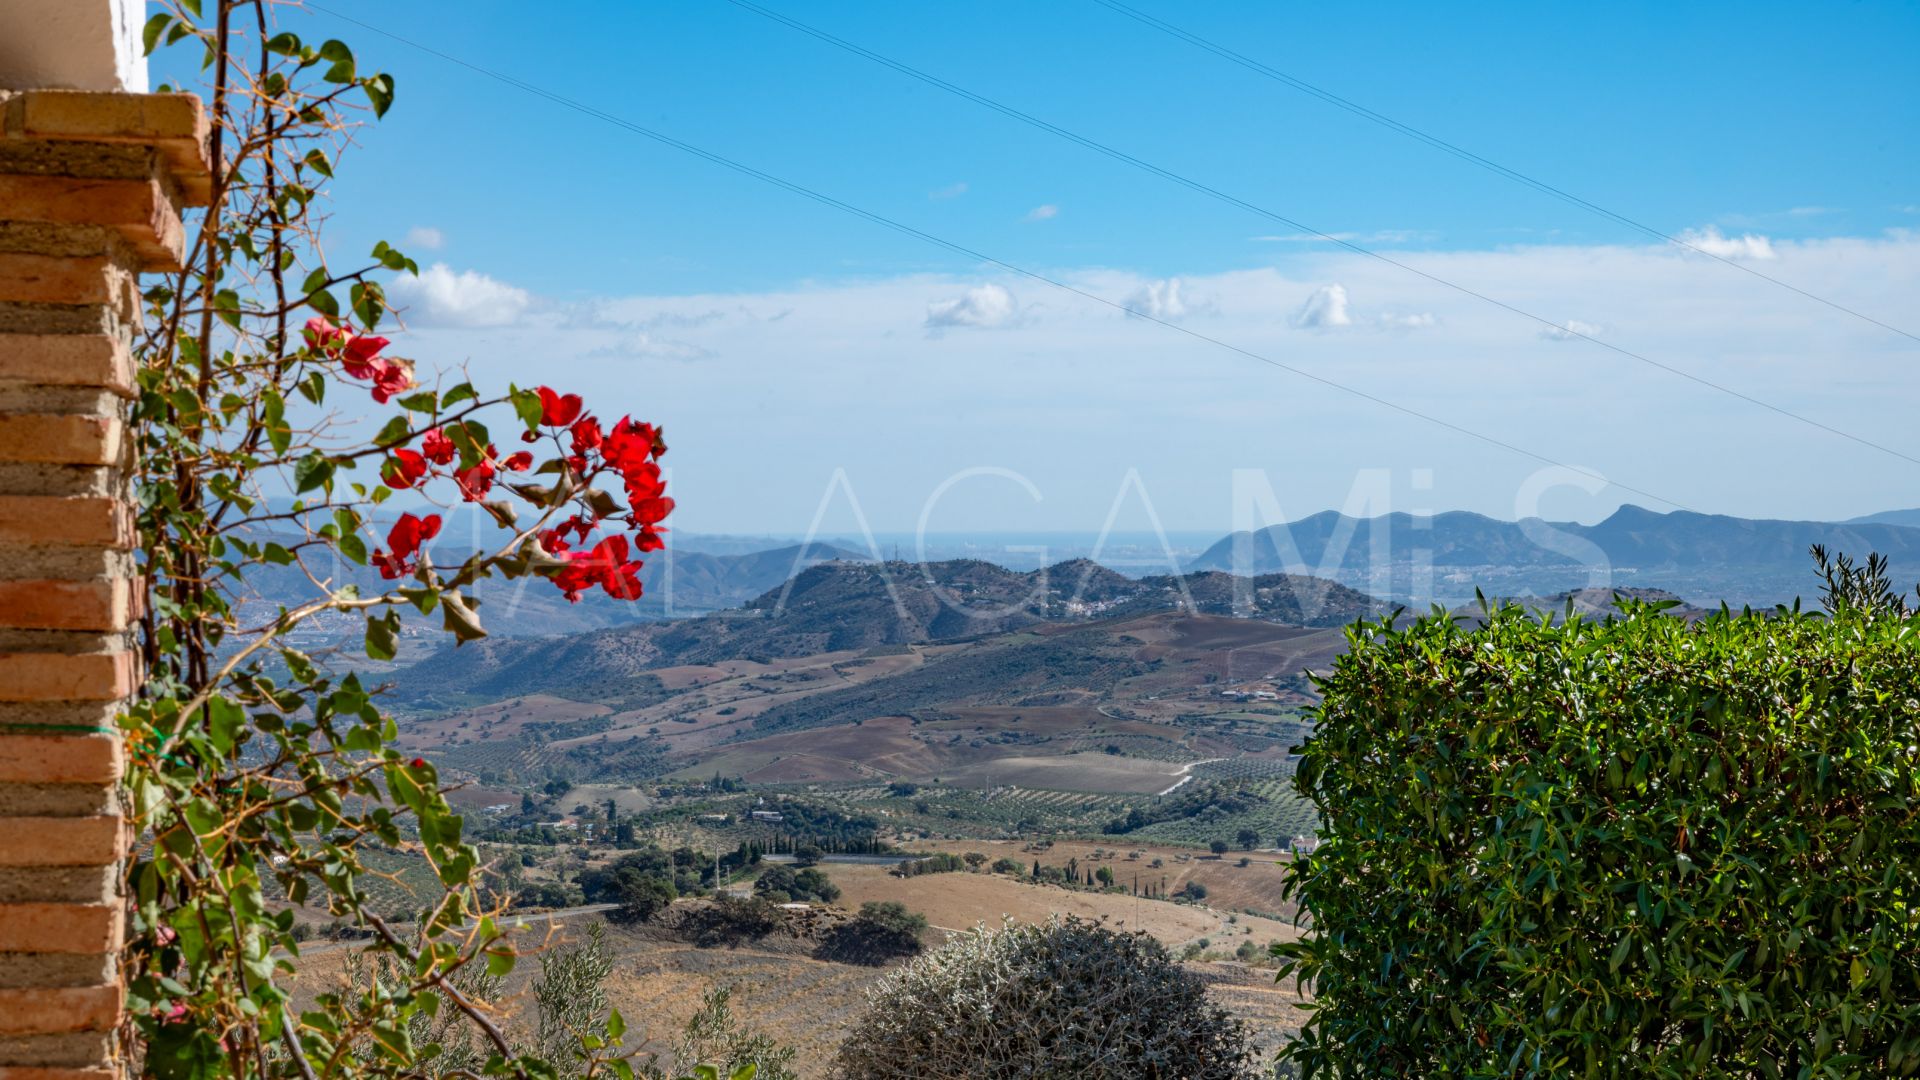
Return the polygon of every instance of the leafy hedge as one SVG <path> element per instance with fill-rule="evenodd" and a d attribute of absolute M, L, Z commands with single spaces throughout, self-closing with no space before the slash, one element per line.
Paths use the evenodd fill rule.
<path fill-rule="evenodd" d="M 1492 612 L 1481 627 L 1435 616 L 1402 626 L 1362 622 L 1349 631 L 1350 650 L 1322 685 L 1325 699 L 1297 778 L 1323 819 L 1321 847 L 1291 865 L 1288 882 L 1313 930 L 1300 944 L 1276 947 L 1287 975 L 1310 979 L 1318 1010 L 1287 1055 L 1307 1076 L 1882 1077 L 1920 1074 L 1920 616 L 1852 611 L 1829 618 L 1795 611 L 1716 615 L 1692 626 L 1647 604 L 1624 604 L 1622 618 L 1545 625 L 1515 608 Z"/>

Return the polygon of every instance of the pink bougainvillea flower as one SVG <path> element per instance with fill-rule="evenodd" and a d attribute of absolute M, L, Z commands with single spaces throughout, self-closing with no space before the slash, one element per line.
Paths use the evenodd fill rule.
<path fill-rule="evenodd" d="M 414 387 L 411 363 L 385 358 L 377 358 L 370 362 L 367 369 L 373 381 L 372 396 L 377 403 L 385 404 L 393 397 Z"/>
<path fill-rule="evenodd" d="M 351 332 L 322 316 L 315 316 L 307 321 L 303 330 L 303 336 L 309 347 L 319 350 L 329 351 L 350 339 Z"/>

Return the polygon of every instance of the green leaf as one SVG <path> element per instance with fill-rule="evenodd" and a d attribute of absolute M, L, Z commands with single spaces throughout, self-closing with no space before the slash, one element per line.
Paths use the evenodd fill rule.
<path fill-rule="evenodd" d="M 363 80 L 361 84 L 377 118 L 383 117 L 391 106 L 395 95 L 395 86 L 393 76 L 386 74 L 380 74 Z"/>
<path fill-rule="evenodd" d="M 455 635 L 457 644 L 486 637 L 486 632 L 482 627 L 476 613 L 456 590 L 448 590 L 440 596 L 444 628 Z"/>
<path fill-rule="evenodd" d="M 262 393 L 262 427 L 270 444 L 276 453 L 284 455 L 290 447 L 292 431 L 284 416 L 285 409 L 284 400 L 277 390 L 269 388 Z"/>
<path fill-rule="evenodd" d="M 170 15 L 163 13 L 153 15 L 147 21 L 142 31 L 143 55 L 150 56 L 157 47 L 161 35 L 172 20 Z"/>
<path fill-rule="evenodd" d="M 389 661 L 395 658 L 398 623 L 397 613 L 391 611 L 379 616 L 369 616 L 366 623 L 365 644 L 366 655 L 371 659 Z"/>
<path fill-rule="evenodd" d="M 317 452 L 313 452 L 296 462 L 294 468 L 294 475 L 296 494 L 330 486 L 337 466 L 333 460 Z"/>
<path fill-rule="evenodd" d="M 311 371 L 296 385 L 299 392 L 311 402 L 319 405 L 324 400 L 326 381 L 324 373 L 320 371 Z"/>
<path fill-rule="evenodd" d="M 537 431 L 541 424 L 544 415 L 541 401 L 537 393 L 531 390 L 513 388 L 510 393 L 511 401 L 517 415 L 525 424 L 528 431 Z"/>
<path fill-rule="evenodd" d="M 338 84 L 347 84 L 355 81 L 355 62 L 350 48 L 343 42 L 336 39 L 332 39 L 323 43 L 318 52 L 320 59 L 331 61 L 329 68 L 322 76 L 325 81 Z"/>
<path fill-rule="evenodd" d="M 396 415 L 391 417 L 374 439 L 374 444 L 383 447 L 401 446 L 412 437 L 412 427 L 405 415 Z"/>
<path fill-rule="evenodd" d="M 231 327 L 237 329 L 240 324 L 240 300 L 237 292 L 231 289 L 222 289 L 215 294 L 211 303 L 215 316 Z"/>

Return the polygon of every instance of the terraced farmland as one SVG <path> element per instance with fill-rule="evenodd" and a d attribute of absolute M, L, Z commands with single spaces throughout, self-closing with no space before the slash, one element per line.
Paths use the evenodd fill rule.
<path fill-rule="evenodd" d="M 1296 792 L 1289 777 L 1248 782 L 1246 789 L 1260 798 L 1254 807 L 1246 812 L 1179 819 L 1154 823 L 1127 834 L 1129 838 L 1185 845 L 1205 846 L 1216 839 L 1234 843 L 1240 829 L 1251 828 L 1260 835 L 1262 846 L 1275 846 L 1285 838 L 1315 831 L 1319 822 L 1312 805 Z"/>

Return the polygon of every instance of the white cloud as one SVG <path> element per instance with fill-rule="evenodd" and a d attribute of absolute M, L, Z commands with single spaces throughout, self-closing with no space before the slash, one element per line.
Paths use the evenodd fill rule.
<path fill-rule="evenodd" d="M 1439 318 L 1431 312 L 1419 312 L 1417 313 L 1390 313 L 1379 316 L 1376 321 L 1380 329 L 1403 332 L 1433 328 L 1439 324 Z"/>
<path fill-rule="evenodd" d="M 959 181 L 947 186 L 928 192 L 928 199 L 933 200 L 944 200 L 957 198 L 966 194 L 970 188 L 966 181 Z"/>
<path fill-rule="evenodd" d="M 405 237 L 405 243 L 408 247 L 430 250 L 439 250 L 444 246 L 445 238 L 441 230 L 427 226 L 415 226 L 408 231 Z"/>
<path fill-rule="evenodd" d="M 394 281 L 391 291 L 415 308 L 409 313 L 416 321 L 468 327 L 497 327 L 515 323 L 532 305 L 532 296 L 526 291 L 476 271 L 454 271 L 444 263 L 434 263 L 416 278 L 403 276 Z"/>
<path fill-rule="evenodd" d="M 1005 325 L 1011 321 L 1016 313 L 1015 301 L 1011 293 L 1002 286 L 991 283 L 968 289 L 961 297 L 933 302 L 928 305 L 925 325 L 931 328 L 954 327 L 996 327 Z"/>
<path fill-rule="evenodd" d="M 1182 295 L 1182 283 L 1179 277 L 1148 282 L 1124 300 L 1123 304 L 1130 313 L 1141 314 L 1164 320 L 1178 320 L 1189 313 L 1189 305 Z"/>
<path fill-rule="evenodd" d="M 1351 326 L 1354 322 L 1349 307 L 1348 292 L 1344 286 L 1336 283 L 1322 286 L 1314 291 L 1291 320 L 1293 326 L 1303 329 L 1327 329 Z"/>
<path fill-rule="evenodd" d="M 1058 216 L 1060 208 L 1054 204 L 1043 204 L 1029 211 L 1025 216 L 1025 220 L 1032 222 L 1050 220 Z"/>
<path fill-rule="evenodd" d="M 667 424 L 688 532 L 766 530 L 799 535 L 842 466 L 875 528 L 911 530 L 937 479 L 983 463 L 1020 471 L 1045 491 L 1039 505 L 1002 482 L 959 483 L 940 508 L 942 527 L 1100 530 L 1144 429 L 1165 432 L 1142 471 L 1154 512 L 1197 529 L 1227 528 L 1231 471 L 1252 461 L 1284 470 L 1287 518 L 1345 504 L 1361 467 L 1434 468 L 1436 486 L 1420 507 L 1464 506 L 1513 517 L 1516 495 L 1537 466 L 1199 340 L 1051 288 L 981 269 L 812 279 L 755 291 L 667 291 L 606 296 L 601 320 L 574 320 L 573 307 L 537 295 L 516 326 L 495 330 L 421 324 L 397 352 L 483 384 L 538 380 L 584 394 L 603 418 L 631 414 Z M 1181 263 L 1145 275 L 1104 265 L 1051 267 L 1063 282 L 1120 303 L 1177 274 L 1185 320 L 1226 345 L 1281 361 L 1705 509 L 1808 517 L 1868 510 L 1885 487 L 1822 476 L 1815 467 L 1850 451 L 1817 432 L 1642 364 L 1539 336 L 1545 326 L 1372 259 L 1333 250 L 1273 245 L 1264 264 L 1229 269 Z M 1884 439 L 1911 428 L 1912 357 L 1882 330 L 1663 244 L 1531 244 L 1409 253 L 1402 261 L 1577 330 L 1576 319 L 1630 336 L 1636 352 L 1761 398 L 1849 419 L 1848 430 Z M 1858 237 L 1773 239 L 1778 261 L 1864 313 L 1905 312 L 1920 282 L 1920 231 Z M 1309 296 L 1335 282 L 1346 292 L 1346 326 L 1314 332 L 1288 326 Z M 1620 439 L 1620 425 L 1568 425 L 1571 412 L 1623 416 L 1632 431 L 1666 431 L 1669 439 Z M 1401 333 L 1382 328 L 1380 315 L 1431 312 L 1438 326 Z M 846 494 L 836 488 L 833 527 L 854 536 Z M 1818 355 L 1831 377 L 1808 380 L 1805 357 Z M 1672 466 L 1676 438 L 1692 456 L 1685 471 Z M 1270 424 L 1276 402 L 1288 402 L 1288 424 Z M 575 289 L 617 288 L 588 276 Z M 712 355 L 686 363 L 687 345 Z"/>
<path fill-rule="evenodd" d="M 1735 236 L 1724 236 L 1717 227 L 1710 225 L 1704 228 L 1684 231 L 1677 237 L 1680 241 L 1709 255 L 1730 259 L 1770 260 L 1777 257 L 1770 239 L 1763 235 L 1752 233 Z"/>
<path fill-rule="evenodd" d="M 1799 217 L 1818 216 L 1836 214 L 1842 212 L 1839 208 L 1820 206 L 1800 206 L 1791 208 L 1787 211 L 1787 215 Z"/>
<path fill-rule="evenodd" d="M 1578 340 L 1583 337 L 1595 337 L 1603 333 L 1604 327 L 1579 320 L 1568 320 L 1564 325 L 1542 329 L 1539 334 L 1542 339 L 1558 341 Z"/>
<path fill-rule="evenodd" d="M 689 362 L 707 359 L 716 355 L 712 350 L 689 342 L 660 338 L 654 335 L 642 332 L 625 337 L 610 344 L 586 351 L 583 355 L 592 359 L 666 360 Z"/>

